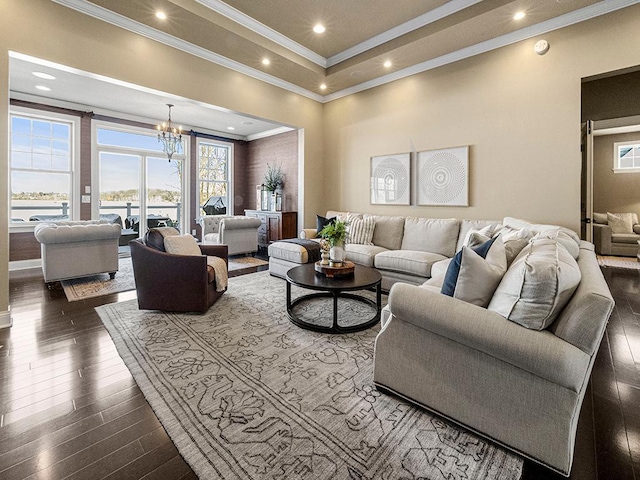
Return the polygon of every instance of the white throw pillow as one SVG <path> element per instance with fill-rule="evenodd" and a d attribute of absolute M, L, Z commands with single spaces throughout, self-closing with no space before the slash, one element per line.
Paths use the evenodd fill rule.
<path fill-rule="evenodd" d="M 174 236 L 169 236 L 164 238 L 164 244 L 166 252 L 168 253 L 180 255 L 203 255 L 194 237 L 190 235 L 176 235 Z"/>
<path fill-rule="evenodd" d="M 535 235 L 535 232 L 526 228 L 515 229 L 510 227 L 503 227 L 495 233 L 494 236 L 500 235 L 504 243 L 507 260 L 507 266 L 509 266 L 522 250 Z"/>
<path fill-rule="evenodd" d="M 613 213 L 607 212 L 607 217 L 608 225 L 610 226 L 612 233 L 616 234 L 621 233 L 633 233 L 633 213 Z"/>
<path fill-rule="evenodd" d="M 363 218 L 353 218 L 347 226 L 348 236 L 348 243 L 354 244 L 373 245 L 372 240 L 375 227 L 375 218 L 371 217 L 367 217 Z"/>
<path fill-rule="evenodd" d="M 480 229 L 471 228 L 467 233 L 463 242 L 463 246 L 472 247 L 482 244 L 491 239 L 493 234 L 494 226 L 492 225 L 488 225 Z"/>
<path fill-rule="evenodd" d="M 555 239 L 539 238 L 532 240 L 520 253 L 506 272 L 495 292 L 487 308 L 529 329 L 541 330 L 547 328 L 555 319 L 574 293 L 581 279 L 581 273 L 577 263 L 568 251 Z"/>
<path fill-rule="evenodd" d="M 483 307 L 488 305 L 501 279 L 507 268 L 506 257 L 503 242 L 499 236 L 481 245 L 472 248 L 464 246 L 453 258 L 449 265 L 443 281 L 441 293 Z"/>

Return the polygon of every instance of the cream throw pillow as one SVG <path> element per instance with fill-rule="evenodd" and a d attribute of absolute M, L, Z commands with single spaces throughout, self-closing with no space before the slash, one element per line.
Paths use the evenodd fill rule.
<path fill-rule="evenodd" d="M 355 218 L 347 225 L 348 237 L 348 243 L 354 244 L 373 245 L 372 240 L 375 227 L 375 218 L 371 217 L 366 217 L 364 218 Z"/>
<path fill-rule="evenodd" d="M 194 237 L 190 235 L 175 235 L 173 236 L 168 236 L 164 238 L 164 243 L 166 253 L 181 255 L 203 255 Z"/>
<path fill-rule="evenodd" d="M 555 319 L 571 297 L 581 280 L 581 273 L 577 263 L 569 252 L 556 239 L 538 238 L 532 240 L 520 253 L 506 272 L 487 308 L 529 329 L 540 330 L 547 328 Z"/>
<path fill-rule="evenodd" d="M 633 233 L 633 213 L 613 213 L 607 212 L 607 218 L 608 224 L 614 234 L 623 233 Z"/>

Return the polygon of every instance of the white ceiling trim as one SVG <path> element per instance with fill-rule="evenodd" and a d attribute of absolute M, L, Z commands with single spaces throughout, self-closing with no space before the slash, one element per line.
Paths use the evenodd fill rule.
<path fill-rule="evenodd" d="M 325 95 L 323 101 L 325 103 L 356 93 L 446 65 L 505 46 L 584 21 L 639 3 L 640 0 L 605 0 L 600 2 L 549 20 L 482 42 L 412 66 L 377 78 L 331 94 Z"/>
<path fill-rule="evenodd" d="M 90 3 L 85 0 L 51 0 L 57 3 L 116 26 L 185 52 L 203 59 L 257 79 L 264 82 L 303 96 L 319 102 L 323 102 L 323 96 L 271 75 L 265 73 L 223 56 L 160 31 L 99 6 Z"/>
<path fill-rule="evenodd" d="M 328 58 L 326 67 L 330 67 L 362 53 L 429 24 L 451 15 L 478 3 L 483 0 L 452 0 L 432 10 L 410 20 L 387 31 L 377 35 L 365 41 Z"/>
<path fill-rule="evenodd" d="M 252 141 L 258 139 L 265 138 L 276 135 L 289 132 L 295 129 L 289 127 L 284 126 L 280 127 L 274 129 L 261 132 L 255 134 L 247 135 L 246 138 L 247 141 Z"/>
<path fill-rule="evenodd" d="M 324 68 L 327 68 L 327 59 L 322 56 L 274 30 L 260 22 L 229 5 L 219 0 L 195 0 L 199 3 L 222 15 L 278 44 L 314 63 Z"/>

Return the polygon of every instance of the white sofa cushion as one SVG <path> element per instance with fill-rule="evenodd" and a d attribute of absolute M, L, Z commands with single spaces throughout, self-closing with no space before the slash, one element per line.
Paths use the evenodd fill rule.
<path fill-rule="evenodd" d="M 491 234 L 495 233 L 501 226 L 500 221 L 492 220 L 493 221 L 464 219 L 460 221 L 460 229 L 456 248 L 456 252 L 460 251 L 463 245 L 470 246 L 465 241 L 467 240 L 467 236 L 470 230 L 482 230 L 490 226 Z M 492 234 L 487 236 L 491 238 Z M 485 232 L 489 231 L 488 228 Z"/>
<path fill-rule="evenodd" d="M 345 245 L 346 259 L 363 266 L 372 267 L 374 266 L 374 260 L 377 254 L 388 251 L 384 247 L 373 245 L 349 244 Z"/>
<path fill-rule="evenodd" d="M 376 269 L 394 271 L 422 277 L 431 277 L 431 268 L 433 264 L 447 258 L 440 254 L 421 251 L 403 250 L 393 250 L 379 253 L 375 257 L 374 265 Z"/>
<path fill-rule="evenodd" d="M 401 250 L 430 252 L 448 257 L 452 257 L 455 254 L 459 231 L 460 223 L 458 219 L 430 219 L 422 218 L 409 217 L 405 218 L 404 233 Z"/>
<path fill-rule="evenodd" d="M 570 253 L 556 240 L 547 238 L 538 238 L 531 241 L 520 253 L 506 272 L 487 308 L 527 328 L 538 330 L 546 329 L 555 319 L 573 294 L 581 279 L 580 268 Z"/>
<path fill-rule="evenodd" d="M 463 246 L 450 263 L 443 281 L 441 293 L 485 308 L 490 301 L 507 268 L 506 256 L 502 240 L 499 236 L 475 247 Z"/>
<path fill-rule="evenodd" d="M 372 216 L 375 220 L 375 227 L 372 241 L 374 245 L 380 246 L 390 250 L 398 250 L 401 248 L 404 230 L 405 218 L 400 216 Z"/>

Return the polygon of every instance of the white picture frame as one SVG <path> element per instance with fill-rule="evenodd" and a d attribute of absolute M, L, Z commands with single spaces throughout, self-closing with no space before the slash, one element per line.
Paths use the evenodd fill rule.
<path fill-rule="evenodd" d="M 410 171 L 411 163 L 410 152 L 390 155 L 383 155 L 371 157 L 370 164 L 370 203 L 373 205 L 377 204 L 392 205 L 410 205 L 411 172 Z"/>
<path fill-rule="evenodd" d="M 469 145 L 451 148 L 418 152 L 416 162 L 416 176 L 417 204 L 421 206 L 469 206 L 469 196 L 468 192 L 469 180 Z"/>

